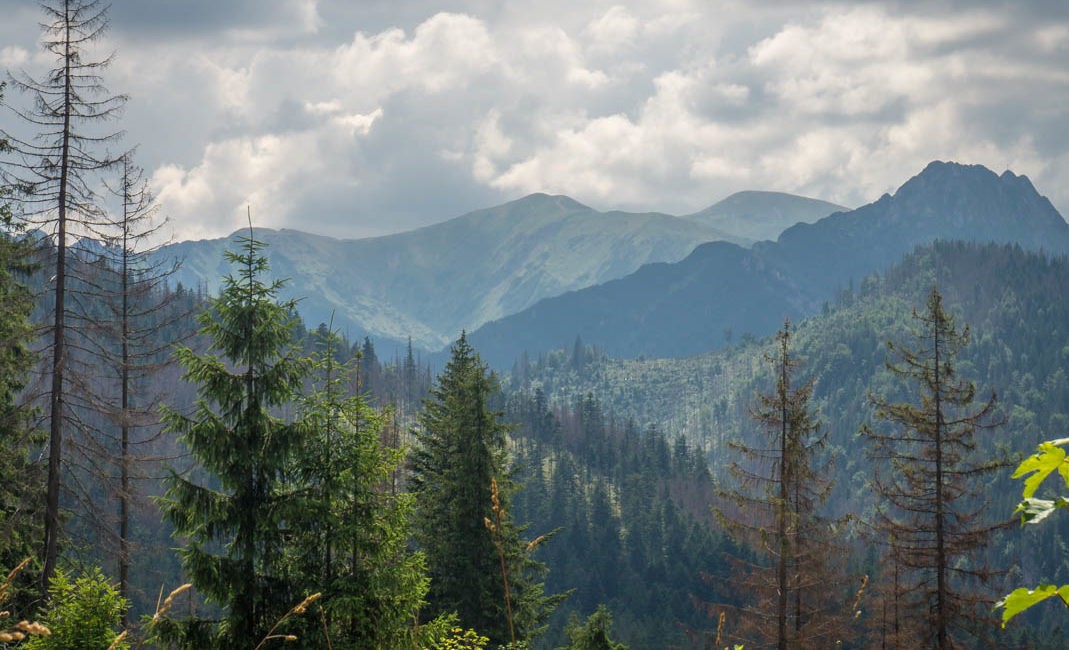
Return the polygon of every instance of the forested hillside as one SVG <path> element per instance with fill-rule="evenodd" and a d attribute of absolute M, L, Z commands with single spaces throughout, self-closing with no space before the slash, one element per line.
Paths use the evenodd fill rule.
<path fill-rule="evenodd" d="M 997 396 L 996 426 L 977 441 L 977 457 L 1014 459 L 1032 452 L 1040 441 L 1061 435 L 1066 431 L 1068 398 L 1065 367 L 1069 357 L 1069 261 L 1011 246 L 942 242 L 922 247 L 883 274 L 867 277 L 855 291 L 845 291 L 821 313 L 798 323 L 793 337 L 801 364 L 799 376 L 814 381 L 812 401 L 829 435 L 826 457 L 833 462 L 834 486 L 826 507 L 828 516 L 850 514 L 863 522 L 877 502 L 870 486 L 876 467 L 867 455 L 861 427 L 876 424 L 871 395 L 905 396 L 905 388 L 894 380 L 884 364 L 892 358 L 885 342 L 904 340 L 910 326 L 910 313 L 923 307 L 925 294 L 937 286 L 958 322 L 969 325 L 971 340 L 959 359 L 956 370 L 976 383 L 978 400 L 994 391 Z M 590 394 L 619 418 L 678 432 L 703 451 L 718 485 L 730 480 L 724 470 L 735 456 L 729 444 L 757 445 L 760 435 L 750 413 L 758 393 L 771 382 L 768 365 L 761 360 L 768 348 L 767 342 L 750 338 L 722 351 L 685 359 L 617 360 L 584 346 L 543 355 L 513 368 L 514 384 L 532 387 L 565 404 L 572 394 Z M 1057 549 L 1058 539 L 1067 532 L 1063 521 L 1046 530 L 1009 528 L 997 534 L 984 554 L 989 565 L 1008 571 L 995 585 L 1064 580 L 1069 570 Z M 994 519 L 1008 521 L 1020 497 L 1006 470 L 992 475 L 984 490 L 984 509 Z M 1048 617 L 1058 617 L 1057 611 L 1045 610 Z"/>

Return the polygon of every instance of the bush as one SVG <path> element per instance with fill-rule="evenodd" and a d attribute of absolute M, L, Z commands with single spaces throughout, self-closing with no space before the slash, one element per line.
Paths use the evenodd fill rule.
<path fill-rule="evenodd" d="M 49 588 L 49 601 L 41 620 L 51 631 L 51 636 L 32 637 L 25 646 L 29 650 L 125 650 L 130 647 L 123 639 L 113 645 L 119 635 L 119 622 L 127 604 L 98 568 L 93 567 L 74 580 L 65 571 L 57 570 Z"/>

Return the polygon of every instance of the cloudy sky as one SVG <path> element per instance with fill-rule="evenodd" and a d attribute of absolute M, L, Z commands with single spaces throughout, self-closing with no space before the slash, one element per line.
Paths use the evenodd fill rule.
<path fill-rule="evenodd" d="M 1027 174 L 1064 214 L 1069 214 L 1069 5 L 1059 0 L 1027 2 L 810 2 L 739 0 L 456 0 L 113 0 L 106 49 L 117 55 L 105 78 L 112 91 L 130 94 L 122 124 L 179 239 L 221 236 L 243 225 L 246 206 L 251 206 L 257 226 L 294 228 L 341 237 L 363 237 L 407 230 L 539 191 L 566 194 L 597 209 L 653 210 L 686 215 L 745 188 L 785 191 L 857 206 L 891 191 L 934 159 L 953 160 Z M 40 13 L 31 0 L 0 0 L 0 67 L 38 74 L 52 63 L 38 45 Z M 9 88 L 8 103 L 21 101 Z"/>

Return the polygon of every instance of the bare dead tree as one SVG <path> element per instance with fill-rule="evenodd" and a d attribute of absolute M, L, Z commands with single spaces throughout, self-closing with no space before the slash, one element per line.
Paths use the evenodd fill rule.
<path fill-rule="evenodd" d="M 986 580 L 992 572 L 972 561 L 996 528 L 1007 523 L 986 517 L 980 479 L 1000 466 L 999 462 L 974 457 L 975 433 L 998 423 L 994 417 L 995 393 L 977 401 L 974 384 L 957 375 L 956 359 L 969 340 L 968 326 L 959 329 L 943 305 L 941 294 L 934 287 L 928 295 L 924 312 L 913 311 L 915 324 L 912 344 L 889 343 L 888 370 L 908 383 L 912 393 L 907 401 L 895 402 L 880 396 L 871 396 L 877 419 L 888 423 L 886 427 L 862 429 L 870 443 L 869 457 L 878 462 L 872 483 L 880 500 L 874 524 L 880 538 L 886 541 L 894 574 L 894 589 L 887 595 L 894 601 L 895 620 L 912 619 L 909 639 L 897 625 L 892 636 L 905 647 L 925 646 L 944 650 L 959 646 L 964 636 L 976 636 L 993 620 L 990 609 L 994 598 L 985 597 L 970 580 Z"/>
<path fill-rule="evenodd" d="M 14 111 L 31 135 L 0 133 L 10 144 L 12 152 L 2 170 L 3 180 L 19 188 L 22 211 L 27 226 L 43 231 L 53 239 L 55 273 L 47 290 L 53 297 L 50 343 L 45 351 L 49 360 L 50 386 L 47 391 L 49 429 L 47 490 L 42 551 L 42 590 L 46 589 L 55 569 L 61 532 L 60 499 L 64 458 L 65 421 L 71 410 L 68 404 L 68 318 L 72 305 L 68 304 L 69 256 L 68 239 L 77 233 L 90 234 L 108 223 L 97 192 L 99 174 L 113 168 L 119 160 L 106 149 L 122 135 L 103 126 L 120 114 L 127 97 L 110 93 L 103 84 L 102 73 L 111 61 L 111 56 L 98 59 L 90 57 L 90 46 L 101 38 L 108 28 L 107 6 L 98 0 L 43 0 L 40 5 L 46 20 L 42 26 L 44 49 L 56 56 L 56 66 L 41 80 L 24 72 L 11 77 L 12 87 L 30 96 L 31 108 Z"/>

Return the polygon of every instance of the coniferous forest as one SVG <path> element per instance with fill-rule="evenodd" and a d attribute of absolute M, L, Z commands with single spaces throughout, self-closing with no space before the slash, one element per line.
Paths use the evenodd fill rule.
<path fill-rule="evenodd" d="M 902 225 L 894 196 L 749 249 L 725 240 L 675 264 L 662 263 L 562 299 L 584 303 L 572 316 L 594 318 L 624 294 L 628 315 L 565 331 L 571 344 L 519 350 L 503 363 L 500 335 L 516 322 L 503 317 L 486 330 L 459 330 L 443 351 L 307 319 L 298 285 L 272 262 L 276 257 L 252 211 L 219 258 L 224 273 L 199 287 L 182 284 L 181 263 L 156 236 L 163 218 L 117 122 L 128 97 L 105 88 L 109 57 L 94 58 L 89 44 L 105 35 L 109 8 L 95 0 L 45 0 L 44 46 L 56 65 L 47 77 L 15 76 L 0 90 L 33 98 L 18 127 L 0 129 L 0 475 L 0 648 L 54 649 L 187 648 L 540 648 L 566 650 L 637 648 L 1062 648 L 1067 613 L 1047 599 L 1069 603 L 1066 498 L 1069 397 L 1069 248 L 1053 235 L 1037 243 L 1003 224 L 970 237 L 912 240 L 883 267 L 853 252 L 835 261 L 850 272 L 835 279 L 813 232 L 848 240 L 866 213 L 883 229 Z M 938 197 L 955 190 L 949 173 L 976 183 L 1006 181 L 971 168 L 934 164 L 901 191 L 913 203 L 934 177 Z M 1033 188 L 1012 178 L 1023 199 L 1002 201 L 1025 232 Z M 480 340 L 495 341 L 494 363 L 479 354 Z M 1042 224 L 1069 242 L 1069 223 Z M 559 302 L 523 317 L 538 324 Z M 617 346 L 649 335 L 630 355 Z M 680 341 L 703 327 L 708 338 Z"/>

